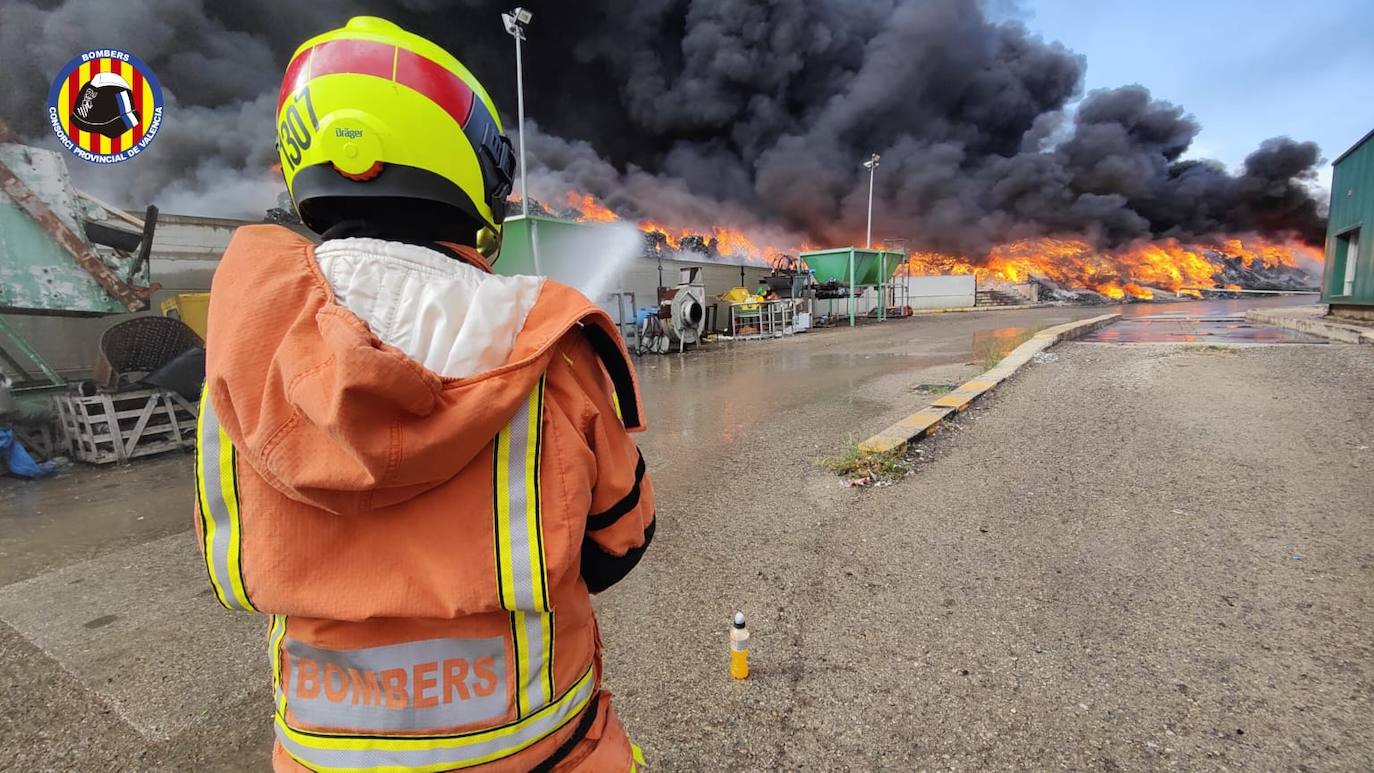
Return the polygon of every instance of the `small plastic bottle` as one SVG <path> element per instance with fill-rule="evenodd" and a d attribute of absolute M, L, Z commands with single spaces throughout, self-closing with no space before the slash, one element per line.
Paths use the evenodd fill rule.
<path fill-rule="evenodd" d="M 749 674 L 749 644 L 750 634 L 745 624 L 745 616 L 743 612 L 737 612 L 734 616 L 732 628 L 730 632 L 731 652 L 730 675 L 735 679 L 739 680 L 746 679 Z"/>

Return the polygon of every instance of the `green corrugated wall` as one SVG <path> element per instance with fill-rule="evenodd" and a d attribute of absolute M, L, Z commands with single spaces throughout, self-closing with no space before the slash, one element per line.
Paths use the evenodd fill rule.
<path fill-rule="evenodd" d="M 1322 300 L 1329 303 L 1344 304 L 1374 305 L 1374 132 L 1372 132 L 1336 161 L 1333 172 L 1332 194 L 1325 252 L 1325 268 L 1322 287 Z M 1344 295 L 1345 268 L 1348 256 L 1344 255 L 1343 242 L 1356 228 L 1359 232 L 1353 295 Z"/>

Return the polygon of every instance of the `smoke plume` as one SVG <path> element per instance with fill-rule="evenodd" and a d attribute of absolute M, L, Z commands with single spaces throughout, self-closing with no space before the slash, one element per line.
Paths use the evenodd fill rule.
<path fill-rule="evenodd" d="M 1143 238 L 1201 239 L 1234 231 L 1321 242 L 1325 216 L 1310 191 L 1320 157 L 1316 144 L 1283 138 L 1267 139 L 1234 174 L 1218 163 L 1183 158 L 1200 129 L 1191 115 L 1136 85 L 1082 94 L 1085 60 L 1060 44 L 1043 41 L 1017 22 L 996 21 L 974 0 L 604 0 L 594 3 L 526 3 L 535 14 L 526 52 L 527 100 L 536 129 L 528 136 L 532 194 L 555 201 L 572 188 L 591 193 L 622 214 L 690 225 L 720 224 L 774 235 L 797 234 L 818 242 L 848 243 L 864 231 L 868 180 L 859 163 L 875 151 L 883 156 L 876 180 L 875 234 L 907 238 L 911 247 L 977 256 L 1011 238 L 1071 234 L 1112 246 Z M 124 47 L 144 59 L 161 79 L 169 102 L 163 129 L 146 155 L 112 168 L 70 162 L 81 185 L 125 204 L 224 216 L 256 216 L 275 203 L 273 108 L 281 71 L 298 43 L 361 12 L 385 16 L 442 44 L 482 79 L 514 127 L 514 51 L 497 15 L 513 2 L 312 0 L 309 4 L 167 0 L 115 4 L 88 0 L 42 3 L 20 0 L 0 6 L 0 47 L 7 88 L 0 91 L 0 114 L 23 135 L 50 147 L 43 110 L 50 80 L 68 58 L 91 47 Z"/>

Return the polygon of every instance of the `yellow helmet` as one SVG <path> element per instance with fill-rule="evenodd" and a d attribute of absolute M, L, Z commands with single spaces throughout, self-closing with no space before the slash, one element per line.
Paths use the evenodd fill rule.
<path fill-rule="evenodd" d="M 309 39 L 297 49 L 287 68 L 279 94 L 277 136 L 281 167 L 289 193 L 305 224 L 319 231 L 330 200 L 381 197 L 434 202 L 457 209 L 472 220 L 474 233 L 487 228 L 498 241 L 515 166 L 514 156 L 490 96 L 474 76 L 456 59 L 434 43 L 376 17 L 354 17 L 343 27 Z"/>

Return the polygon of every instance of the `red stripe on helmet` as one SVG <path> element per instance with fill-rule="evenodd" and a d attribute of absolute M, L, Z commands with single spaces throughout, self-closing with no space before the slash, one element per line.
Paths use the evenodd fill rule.
<path fill-rule="evenodd" d="M 461 126 L 465 125 L 474 101 L 474 93 L 462 79 L 438 63 L 393 45 L 368 40 L 342 39 L 317 44 L 294 58 L 288 66 L 279 94 L 278 114 L 287 99 L 314 78 L 335 74 L 363 74 L 391 80 L 418 92 L 445 110 Z"/>
<path fill-rule="evenodd" d="M 289 97 L 315 78 L 337 74 L 355 74 L 368 75 L 392 81 L 396 46 L 373 41 L 344 39 L 323 42 L 312 47 L 295 58 L 288 67 L 279 96 L 278 113 Z"/>
<path fill-rule="evenodd" d="M 277 113 L 279 114 L 287 98 L 301 87 L 308 79 L 308 63 L 316 47 L 312 47 L 301 53 L 291 60 L 284 75 L 279 94 Z"/>
<path fill-rule="evenodd" d="M 444 109 L 460 127 L 465 126 L 475 98 L 473 92 L 463 80 L 441 65 L 412 52 L 400 49 L 396 64 L 396 82 L 417 91 Z"/>

